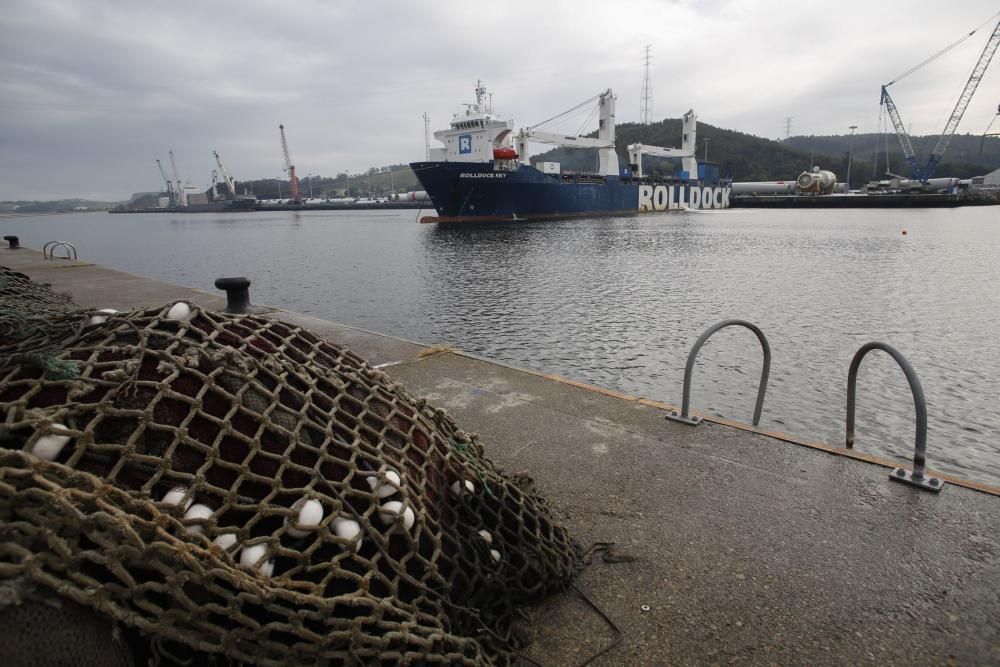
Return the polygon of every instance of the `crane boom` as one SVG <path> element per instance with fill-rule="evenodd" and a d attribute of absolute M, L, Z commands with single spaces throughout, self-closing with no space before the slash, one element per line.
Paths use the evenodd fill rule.
<path fill-rule="evenodd" d="M 171 206 L 174 205 L 174 200 L 175 196 L 171 185 L 171 181 L 168 179 L 164 169 L 160 160 L 156 158 L 156 162 L 160 172 L 162 178 L 165 183 L 168 195 L 168 200 Z"/>
<path fill-rule="evenodd" d="M 898 110 L 887 89 L 887 85 L 882 86 L 881 104 L 885 106 L 897 134 L 905 160 L 911 169 L 914 180 L 918 177 L 920 171 L 916 154 L 912 146 L 911 140 L 900 117 Z"/>
<path fill-rule="evenodd" d="M 697 146 L 697 117 L 692 108 L 682 118 L 682 148 L 669 148 L 645 145 L 640 143 L 630 144 L 627 148 L 629 157 L 636 170 L 636 176 L 642 177 L 642 155 L 671 158 L 682 158 L 682 169 L 688 173 L 690 178 L 696 178 L 698 174 L 697 160 L 695 154 Z"/>
<path fill-rule="evenodd" d="M 298 188 L 298 180 L 295 171 L 295 167 L 292 163 L 286 141 L 283 124 L 282 123 L 279 127 L 283 152 L 284 155 L 285 167 L 289 174 L 290 178 L 291 196 L 293 203 L 301 203 Z"/>
<path fill-rule="evenodd" d="M 912 178 L 925 183 L 932 177 L 946 150 L 962 118 L 1000 43 L 1000 22 L 998 22 L 978 59 L 940 136 L 925 165 L 921 167 L 919 158 L 914 152 L 910 138 L 904 127 L 897 108 L 888 91 L 888 86 L 933 60 L 976 32 L 971 33 L 891 82 L 882 86 L 881 95 L 881 104 L 885 106 L 899 140 L 906 161 L 912 172 Z"/>
<path fill-rule="evenodd" d="M 1000 20 L 996 26 L 972 72 L 961 94 L 940 138 L 931 154 L 925 172 L 924 180 L 930 177 L 939 162 L 960 122 L 982 78 L 1000 43 Z"/>
<path fill-rule="evenodd" d="M 528 160 L 528 142 L 531 141 L 568 147 L 599 148 L 599 171 L 602 175 L 619 176 L 618 158 L 615 149 L 615 96 L 610 88 L 583 104 L 598 100 L 599 125 L 597 138 L 565 135 L 537 130 L 531 127 L 522 129 L 516 137 L 517 152 L 526 164 Z M 558 118 L 566 114 L 559 114 Z M 546 121 L 540 125 L 550 122 Z"/>
<path fill-rule="evenodd" d="M 173 151 L 170 149 L 169 154 L 174 180 L 176 192 L 177 205 L 182 206 L 186 206 L 187 204 L 185 192 L 181 185 L 176 166 Z"/>
<path fill-rule="evenodd" d="M 234 181 L 227 169 L 225 167 L 217 151 L 213 150 L 213 153 L 216 159 L 219 169 L 219 171 L 225 182 L 231 198 L 236 199 L 236 190 Z"/>
<path fill-rule="evenodd" d="M 524 129 L 519 132 L 517 136 L 517 141 L 530 141 L 566 147 L 595 148 L 606 148 L 614 146 L 614 142 L 609 142 L 601 139 L 576 136 L 571 136 L 528 129 Z"/>

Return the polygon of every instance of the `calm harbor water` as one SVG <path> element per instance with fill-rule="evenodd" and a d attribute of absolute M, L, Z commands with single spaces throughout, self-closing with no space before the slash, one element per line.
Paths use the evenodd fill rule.
<path fill-rule="evenodd" d="M 3 234 L 17 234 L 31 248 L 55 239 L 72 241 L 86 260 L 165 281 L 211 291 L 217 276 L 248 275 L 252 300 L 426 343 L 445 343 L 480 355 L 675 404 L 681 402 L 683 369 L 690 346 L 705 328 L 725 318 L 741 318 L 758 324 L 770 341 L 774 358 L 761 426 L 835 444 L 843 443 L 848 364 L 856 349 L 874 339 L 894 346 L 910 360 L 921 379 L 929 406 L 928 461 L 933 468 L 1000 485 L 1000 339 L 994 327 L 1000 324 L 1000 208 L 988 207 L 944 210 L 730 211 L 651 214 L 617 219 L 439 227 L 416 224 L 416 211 L 111 215 L 103 213 L 0 219 Z M 887 355 L 872 352 L 863 363 L 859 377 L 856 449 L 904 460 L 912 458 L 914 407 L 903 374 Z M 693 409 L 750 422 L 762 358 L 752 333 L 731 327 L 716 334 L 701 352 L 693 382 Z"/>

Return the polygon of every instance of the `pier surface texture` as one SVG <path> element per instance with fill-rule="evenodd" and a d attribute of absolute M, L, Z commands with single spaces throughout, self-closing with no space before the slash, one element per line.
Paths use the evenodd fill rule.
<path fill-rule="evenodd" d="M 579 588 L 621 630 L 621 642 L 592 663 L 603 665 L 799 664 L 1000 665 L 1000 499 L 991 492 L 950 484 L 938 495 L 889 481 L 885 466 L 802 445 L 712 419 L 695 428 L 664 420 L 666 406 L 453 352 L 420 356 L 422 345 L 276 309 L 267 314 L 305 327 L 353 350 L 401 381 L 411 392 L 450 412 L 466 430 L 480 433 L 488 456 L 508 472 L 529 475 L 583 546 L 614 541 L 616 557 L 604 559 L 598 552 L 577 580 Z M 78 304 L 120 310 L 184 299 L 221 310 L 222 296 L 174 286 L 80 262 L 44 260 L 38 251 L 2 249 L 0 263 L 72 296 Z M 527 628 L 534 640 L 524 653 L 544 665 L 578 665 L 616 640 L 615 630 L 572 588 L 529 611 Z"/>

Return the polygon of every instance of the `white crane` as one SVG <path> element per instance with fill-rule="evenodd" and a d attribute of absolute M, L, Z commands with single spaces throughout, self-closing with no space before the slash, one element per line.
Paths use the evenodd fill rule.
<path fill-rule="evenodd" d="M 175 206 L 175 196 L 171 182 L 167 177 L 164 169 L 160 160 L 156 158 L 156 162 L 164 182 L 165 182 L 168 196 L 168 201 L 170 206 Z"/>
<path fill-rule="evenodd" d="M 595 148 L 599 149 L 599 174 L 607 176 L 619 176 L 619 170 L 617 154 L 615 148 L 615 96 L 610 88 L 598 95 L 565 112 L 536 125 L 522 129 L 515 137 L 517 153 L 524 164 L 528 164 L 528 145 L 530 141 L 566 147 Z M 599 125 L 597 138 L 567 135 L 537 130 L 535 128 L 553 121 L 597 100 L 599 105 Z"/>
<path fill-rule="evenodd" d="M 226 184 L 230 198 L 235 199 L 236 197 L 236 190 L 234 181 L 227 169 L 225 167 L 217 151 L 213 150 L 213 155 L 214 155 L 219 168 L 219 172 Z"/>
<path fill-rule="evenodd" d="M 692 108 L 682 118 L 682 147 L 678 149 L 644 145 L 640 143 L 630 144 L 627 148 L 630 159 L 635 166 L 637 177 L 642 177 L 642 155 L 670 158 L 682 158 L 682 169 L 688 173 L 688 178 L 695 179 L 699 176 L 696 156 L 697 140 L 697 117 Z"/>
<path fill-rule="evenodd" d="M 175 188 L 177 193 L 177 205 L 186 207 L 187 203 L 186 193 L 185 193 L 180 181 L 175 162 L 173 150 L 169 150 L 169 154 L 172 170 L 174 177 Z"/>

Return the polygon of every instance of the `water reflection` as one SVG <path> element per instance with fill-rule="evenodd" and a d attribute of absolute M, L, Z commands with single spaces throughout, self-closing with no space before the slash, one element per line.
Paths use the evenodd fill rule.
<path fill-rule="evenodd" d="M 430 226 L 415 223 L 413 211 L 121 215 L 89 214 L 0 221 L 0 226 L 34 248 L 55 237 L 73 241 L 86 260 L 209 291 L 220 275 L 249 275 L 253 300 L 428 343 L 444 342 L 489 357 L 660 400 L 680 403 L 684 362 L 691 345 L 703 329 L 725 318 L 744 318 L 762 327 L 773 349 L 772 375 L 760 426 L 838 444 L 843 440 L 847 366 L 856 349 L 874 339 L 897 347 L 915 366 L 927 395 L 929 415 L 928 454 L 932 466 L 1000 484 L 1000 415 L 1000 339 L 993 333 L 1000 311 L 1000 231 L 993 208 L 931 211 L 741 211 L 670 213 L 598 220 Z M 901 371 L 885 355 L 873 354 L 862 364 L 858 387 L 857 449 L 907 460 L 912 451 L 913 404 Z M 693 408 L 749 422 L 752 412 L 761 353 L 755 338 L 746 331 L 722 330 L 714 336 L 700 353 L 693 386 Z"/>

